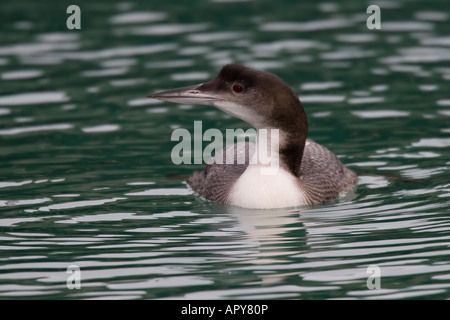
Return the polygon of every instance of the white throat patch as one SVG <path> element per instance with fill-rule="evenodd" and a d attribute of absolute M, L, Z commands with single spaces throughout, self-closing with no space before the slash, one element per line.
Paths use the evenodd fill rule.
<path fill-rule="evenodd" d="M 261 165 L 249 165 L 243 174 L 239 178 L 234 185 L 228 197 L 229 204 L 246 208 L 265 209 L 291 207 L 309 204 L 307 198 L 298 185 L 298 178 L 280 167 L 276 174 L 270 175 L 262 174 Z"/>

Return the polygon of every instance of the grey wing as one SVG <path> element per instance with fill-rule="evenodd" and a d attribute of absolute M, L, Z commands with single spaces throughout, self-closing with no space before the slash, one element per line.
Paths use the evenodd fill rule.
<path fill-rule="evenodd" d="M 343 193 L 353 188 L 357 182 L 357 175 L 352 171 L 345 167 L 337 157 L 337 156 L 326 148 L 318 144 L 311 140 L 307 139 L 301 164 L 300 177 L 302 188 L 308 196 L 311 203 L 316 203 L 330 201 L 338 197 Z"/>
<path fill-rule="evenodd" d="M 191 188 L 202 197 L 212 201 L 227 203 L 228 201 L 227 197 L 233 185 L 246 169 L 249 163 L 250 157 L 255 149 L 254 143 L 245 142 L 241 142 L 226 147 L 209 160 L 206 168 L 202 171 L 194 173 L 187 181 Z"/>

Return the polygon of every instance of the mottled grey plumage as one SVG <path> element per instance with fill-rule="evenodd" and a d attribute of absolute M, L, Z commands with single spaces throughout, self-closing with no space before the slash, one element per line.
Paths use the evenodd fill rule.
<path fill-rule="evenodd" d="M 301 187 L 307 195 L 309 203 L 312 204 L 330 201 L 337 198 L 342 194 L 351 189 L 356 185 L 358 179 L 356 174 L 343 165 L 336 155 L 323 146 L 308 139 L 305 147 L 300 170 L 300 181 Z"/>
<path fill-rule="evenodd" d="M 202 197 L 209 200 L 224 203 L 229 203 L 227 196 L 233 185 L 246 169 L 249 163 L 250 155 L 254 152 L 255 148 L 253 143 L 243 142 L 245 143 L 238 143 L 226 147 L 207 162 L 209 163 L 203 171 L 195 172 L 187 181 L 190 187 Z M 245 164 L 239 164 L 237 160 L 240 152 L 245 152 Z"/>
<path fill-rule="evenodd" d="M 222 164 L 208 164 L 204 171 L 193 173 L 187 182 L 200 196 L 213 201 L 257 208 L 268 208 L 278 206 L 290 206 L 299 204 L 313 204 L 333 200 L 354 187 L 357 182 L 357 175 L 345 167 L 331 151 L 307 138 L 308 124 L 306 114 L 298 97 L 286 83 L 274 74 L 255 70 L 236 64 L 231 64 L 223 67 L 215 79 L 199 85 L 165 91 L 151 95 L 152 98 L 179 103 L 190 103 L 214 106 L 250 124 L 258 130 L 265 129 L 279 129 L 281 139 L 278 150 L 280 166 L 283 170 L 278 180 L 260 179 L 260 174 L 255 173 L 254 168 L 249 168 L 249 163 L 255 148 L 254 144 L 246 142 L 227 147 L 214 158 L 222 160 Z M 246 151 L 245 164 L 236 163 L 237 153 Z M 258 180 L 267 187 L 263 190 L 257 182 L 252 185 L 251 181 Z M 225 161 L 226 158 L 230 159 L 230 154 L 234 154 L 233 161 Z M 265 201 L 260 207 L 258 201 Z"/>

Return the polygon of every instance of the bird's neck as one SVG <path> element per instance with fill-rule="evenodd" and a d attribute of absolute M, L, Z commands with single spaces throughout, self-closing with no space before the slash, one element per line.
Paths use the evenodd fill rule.
<path fill-rule="evenodd" d="M 277 171 L 273 169 L 281 168 L 297 177 L 300 177 L 300 169 L 306 138 L 306 134 L 299 133 L 297 134 L 290 134 L 281 129 L 273 128 L 263 128 L 257 130 L 256 146 L 258 146 L 249 164 L 255 164 L 265 168 L 268 173 Z"/>
<path fill-rule="evenodd" d="M 296 177 L 300 177 L 300 173 L 301 163 L 303 157 L 304 149 L 306 141 L 306 134 L 304 139 L 299 139 L 298 137 L 294 137 L 288 138 L 288 141 L 280 145 L 280 164 L 284 167 Z"/>
<path fill-rule="evenodd" d="M 280 166 L 291 173 L 296 177 L 300 177 L 300 172 L 301 164 L 308 132 L 308 123 L 305 111 L 299 99 L 296 97 L 288 102 L 283 103 L 289 105 L 282 109 L 288 109 L 290 113 L 274 112 L 271 117 L 272 121 L 271 128 L 278 128 L 279 132 L 279 141 L 278 145 L 272 144 L 272 149 L 276 149 L 279 156 L 279 160 Z"/>

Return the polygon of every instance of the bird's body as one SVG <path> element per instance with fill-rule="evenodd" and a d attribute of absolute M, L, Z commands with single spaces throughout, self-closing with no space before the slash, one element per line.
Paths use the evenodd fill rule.
<path fill-rule="evenodd" d="M 236 64 L 224 66 L 215 80 L 200 85 L 167 91 L 149 96 L 158 99 L 181 103 L 191 103 L 212 105 L 251 124 L 260 132 L 276 130 L 279 134 L 276 139 L 261 140 L 255 144 L 247 142 L 234 144 L 225 148 L 213 158 L 203 171 L 194 173 L 187 181 L 191 188 L 202 197 L 209 200 L 249 208 L 258 208 L 262 209 L 288 207 L 326 202 L 335 199 L 353 188 L 357 182 L 357 175 L 343 165 L 331 151 L 307 138 L 308 125 L 306 115 L 298 97 L 281 79 L 270 73 L 258 71 Z M 264 144 L 269 144 L 269 162 L 260 160 L 258 150 Z M 238 154 L 245 154 L 245 162 L 238 161 Z"/>
<path fill-rule="evenodd" d="M 257 165 L 249 165 L 251 156 L 255 151 L 255 145 L 249 142 L 232 145 L 226 148 L 212 159 L 204 170 L 194 173 L 187 181 L 191 188 L 204 198 L 213 201 L 237 205 L 243 207 L 263 208 L 290 207 L 332 201 L 354 187 L 358 179 L 354 172 L 346 168 L 332 152 L 311 140 L 307 139 L 305 146 L 299 177 L 292 175 L 289 171 L 282 167 L 274 175 L 262 175 Z M 248 152 L 245 158 L 245 164 L 239 164 L 237 156 L 240 152 Z M 218 158 L 222 159 L 221 164 L 214 163 Z M 232 160 L 230 158 L 227 154 L 231 154 Z"/>

